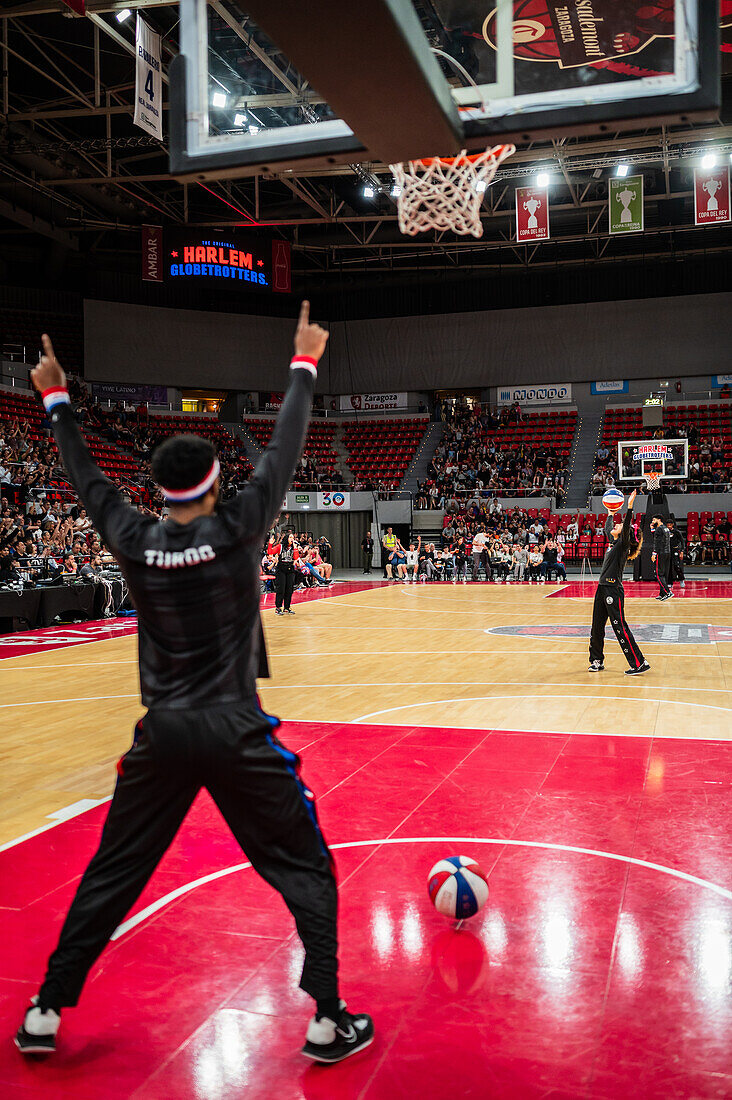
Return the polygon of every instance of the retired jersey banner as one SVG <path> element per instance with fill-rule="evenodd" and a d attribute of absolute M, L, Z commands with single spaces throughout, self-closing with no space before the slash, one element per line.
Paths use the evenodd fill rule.
<path fill-rule="evenodd" d="M 624 178 L 612 178 L 609 182 L 609 228 L 610 234 L 620 234 L 644 231 L 643 175 L 637 175 Z"/>
<path fill-rule="evenodd" d="M 545 240 L 550 237 L 549 220 L 549 204 L 548 187 L 543 188 L 533 187 L 516 188 L 516 239 L 518 243 Z"/>
<path fill-rule="evenodd" d="M 135 45 L 136 63 L 136 79 L 134 124 L 162 142 L 162 79 L 160 35 L 151 30 L 138 13 L 136 23 L 136 41 Z"/>
<path fill-rule="evenodd" d="M 730 203 L 730 170 L 728 165 L 712 171 L 696 168 L 694 172 L 695 222 L 696 226 L 729 222 L 731 218 Z"/>

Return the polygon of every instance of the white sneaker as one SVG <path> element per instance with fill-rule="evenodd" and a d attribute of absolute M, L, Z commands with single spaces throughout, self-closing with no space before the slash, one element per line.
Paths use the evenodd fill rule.
<path fill-rule="evenodd" d="M 17 1047 L 23 1054 L 48 1054 L 56 1051 L 56 1037 L 60 1024 L 60 1015 L 50 1008 L 43 1013 L 38 1005 L 38 996 L 33 996 L 31 1005 L 26 1011 L 22 1025 L 17 1032 L 14 1040 Z"/>
<path fill-rule="evenodd" d="M 371 1044 L 374 1038 L 374 1028 L 372 1018 L 366 1014 L 352 1014 L 347 1011 L 345 1002 L 341 1001 L 341 1013 L 337 1022 L 323 1016 L 319 1019 L 312 1017 L 309 1023 L 302 1052 L 305 1056 L 322 1063 L 334 1063 L 342 1060 Z"/>

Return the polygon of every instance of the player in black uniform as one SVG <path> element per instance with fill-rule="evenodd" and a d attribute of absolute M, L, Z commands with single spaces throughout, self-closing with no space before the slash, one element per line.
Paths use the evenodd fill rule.
<path fill-rule="evenodd" d="M 670 517 L 667 525 L 669 532 L 671 560 L 670 561 L 670 585 L 679 580 L 682 588 L 685 587 L 684 558 L 686 543 L 683 534 L 676 526 L 674 517 Z"/>
<path fill-rule="evenodd" d="M 625 620 L 624 605 L 623 570 L 627 560 L 633 560 L 641 550 L 642 537 L 636 541 L 631 530 L 632 511 L 636 495 L 635 490 L 629 498 L 627 511 L 623 523 L 617 518 L 609 516 L 605 528 L 608 544 L 594 600 L 590 645 L 590 663 L 588 671 L 597 672 L 604 670 L 604 654 L 605 628 L 608 618 L 622 650 L 630 666 L 626 671 L 626 675 L 642 674 L 650 668 Z"/>
<path fill-rule="evenodd" d="M 669 571 L 671 562 L 670 545 L 670 533 L 664 522 L 663 515 L 657 514 L 652 517 L 650 526 L 653 532 L 652 561 L 655 567 L 656 577 L 659 584 L 659 593 L 656 599 L 662 602 L 674 596 L 668 584 Z"/>
<path fill-rule="evenodd" d="M 311 407 L 317 365 L 329 334 L 309 321 L 309 305 L 304 302 L 298 323 L 290 384 L 270 442 L 245 488 L 229 501 L 219 502 L 219 465 L 210 442 L 191 435 L 166 440 L 153 456 L 153 473 L 170 503 L 170 518 L 163 523 L 130 507 L 92 459 L 72 413 L 64 374 L 44 334 L 44 354 L 31 376 L 46 406 L 65 469 L 99 532 L 118 560 L 138 612 L 141 695 L 147 712 L 135 728 L 133 746 L 119 762 L 117 783 L 98 849 L 81 880 L 41 987 L 15 1038 L 23 1053 L 53 1052 L 62 1007 L 76 1005 L 90 968 L 150 878 L 202 785 L 209 791 L 256 871 L 280 892 L 293 915 L 306 952 L 300 986 L 316 1000 L 316 1013 L 309 1024 L 303 1053 L 317 1061 L 336 1062 L 373 1041 L 371 1017 L 349 1013 L 338 995 L 337 892 L 331 857 L 319 828 L 313 796 L 299 777 L 299 759 L 275 737 L 279 721 L 261 711 L 256 692 L 256 676 L 269 675 L 259 612 L 259 561 L 261 547 L 301 455 Z"/>

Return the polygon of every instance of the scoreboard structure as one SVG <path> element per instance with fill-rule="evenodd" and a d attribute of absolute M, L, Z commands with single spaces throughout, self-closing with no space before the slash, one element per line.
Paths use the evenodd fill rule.
<path fill-rule="evenodd" d="M 155 230 L 155 235 L 150 232 L 143 236 L 143 279 L 180 285 L 193 283 L 197 285 L 238 287 L 244 292 L 266 292 L 287 293 L 291 292 L 291 257 L 290 244 L 285 240 L 231 231 L 215 232 L 175 227 Z M 150 273 L 149 257 L 153 240 L 160 243 L 155 249 L 156 259 L 154 273 Z M 162 264 L 157 264 L 157 255 L 162 255 Z"/>

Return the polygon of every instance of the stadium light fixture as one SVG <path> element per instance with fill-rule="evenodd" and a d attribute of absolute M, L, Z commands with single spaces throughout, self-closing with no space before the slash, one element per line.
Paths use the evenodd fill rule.
<path fill-rule="evenodd" d="M 702 157 L 701 164 L 702 169 L 710 169 L 714 168 L 717 162 L 717 158 L 716 154 L 711 152 L 706 154 Z"/>
<path fill-rule="evenodd" d="M 214 107 L 219 108 L 225 108 L 227 100 L 227 96 L 222 92 L 214 92 L 212 98 L 212 103 Z"/>
<path fill-rule="evenodd" d="M 366 184 L 363 189 L 363 196 L 366 198 L 373 198 L 375 194 L 374 188 L 370 185 Z"/>
<path fill-rule="evenodd" d="M 616 176 L 621 177 L 627 177 L 629 170 L 629 164 L 618 164 L 616 168 Z"/>
<path fill-rule="evenodd" d="M 125 21 L 130 17 L 132 13 L 129 8 L 125 8 L 116 13 L 116 19 L 119 23 L 123 23 Z"/>
<path fill-rule="evenodd" d="M 544 188 L 548 186 L 550 181 L 549 173 L 543 171 L 536 174 L 535 185 L 540 188 Z"/>
<path fill-rule="evenodd" d="M 483 179 L 478 179 L 475 183 L 475 188 L 478 193 L 482 193 L 486 191 L 487 187 L 486 181 Z"/>
<path fill-rule="evenodd" d="M 401 195 L 402 189 L 395 181 L 392 185 L 390 193 L 392 197 L 397 198 Z"/>
<path fill-rule="evenodd" d="M 244 113 L 236 113 L 234 119 L 234 123 L 235 127 L 240 128 L 246 127 L 247 123 L 247 115 Z"/>
<path fill-rule="evenodd" d="M 260 126 L 256 125 L 250 125 L 249 129 L 249 133 L 255 135 L 259 133 L 261 128 Z"/>

